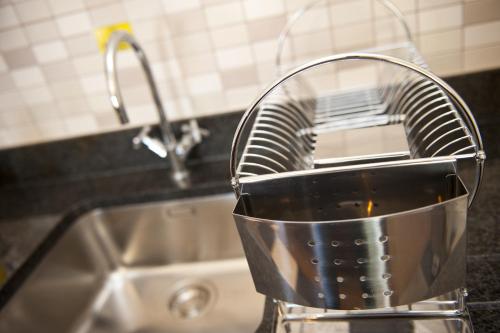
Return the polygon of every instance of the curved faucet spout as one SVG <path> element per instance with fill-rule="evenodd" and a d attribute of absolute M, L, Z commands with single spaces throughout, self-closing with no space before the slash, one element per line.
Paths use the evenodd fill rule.
<path fill-rule="evenodd" d="M 157 89 L 145 52 L 134 37 L 125 31 L 118 31 L 113 33 L 108 42 L 105 53 L 105 72 L 110 101 L 112 106 L 117 113 L 119 119 L 122 124 L 128 123 L 129 119 L 123 101 L 118 79 L 116 61 L 116 54 L 121 43 L 126 43 L 131 46 L 139 60 L 145 73 L 146 77 L 151 93 L 159 118 L 162 140 L 166 153 L 159 154 L 160 157 L 169 156 L 172 168 L 172 177 L 177 184 L 181 186 L 186 183 L 188 173 L 184 164 L 184 159 L 187 154 L 179 154 L 178 144 L 170 124 L 167 119 L 166 114 Z M 150 142 L 149 130 L 140 137 Z M 200 142 L 199 140 L 191 140 L 191 147 Z M 189 137 L 194 137 L 196 133 L 190 133 Z M 145 141 L 140 141 L 148 147 Z M 158 149 L 152 151 L 157 153 Z"/>

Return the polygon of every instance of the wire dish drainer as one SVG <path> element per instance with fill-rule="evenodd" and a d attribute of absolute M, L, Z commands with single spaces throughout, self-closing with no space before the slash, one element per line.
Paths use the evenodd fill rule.
<path fill-rule="evenodd" d="M 466 214 L 480 186 L 485 156 L 479 131 L 469 108 L 457 93 L 441 79 L 426 69 L 411 41 L 401 46 L 410 56 L 405 60 L 377 52 L 382 49 L 328 56 L 307 63 L 285 73 L 258 97 L 241 118 L 233 140 L 230 165 L 232 184 L 239 200 L 233 213 L 257 291 L 276 299 L 283 319 L 288 321 L 358 317 L 430 316 L 457 316 L 465 311 L 465 288 Z M 309 8 L 292 17 L 280 40 L 280 49 L 295 20 Z M 353 70 L 363 73 L 360 80 L 341 80 L 345 73 Z M 391 55 L 395 48 L 387 47 L 383 52 Z M 395 11 L 388 1 L 382 1 Z"/>

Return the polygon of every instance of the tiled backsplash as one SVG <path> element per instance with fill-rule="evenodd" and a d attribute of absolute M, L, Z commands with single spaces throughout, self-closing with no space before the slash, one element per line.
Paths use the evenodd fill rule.
<path fill-rule="evenodd" d="M 98 27 L 121 22 L 129 22 L 136 37 L 145 49 L 151 63 L 169 118 L 177 119 L 229 111 L 246 107 L 263 87 L 273 79 L 276 71 L 274 63 L 278 35 L 290 14 L 311 0 L 4 0 L 0 0 L 0 148 L 112 130 L 122 127 L 108 102 L 103 66 L 103 56 L 99 52 L 94 32 Z M 403 11 L 414 34 L 415 42 L 433 71 L 443 76 L 500 67 L 500 0 L 394 0 L 395 4 Z M 362 0 L 331 0 L 328 5 L 315 9 L 295 28 L 291 46 L 284 58 L 300 61 L 333 52 L 339 52 L 380 45 L 401 37 L 394 22 L 376 1 Z M 135 57 L 130 50 L 118 54 L 119 75 L 126 104 L 132 125 L 156 122 L 156 114 L 143 76 Z"/>

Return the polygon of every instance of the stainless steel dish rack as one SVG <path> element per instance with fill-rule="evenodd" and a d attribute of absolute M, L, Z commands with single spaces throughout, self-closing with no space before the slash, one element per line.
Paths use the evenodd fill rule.
<path fill-rule="evenodd" d="M 309 62 L 285 73 L 258 97 L 242 117 L 233 140 L 230 165 L 232 184 L 239 200 L 233 213 L 257 291 L 274 298 L 279 304 L 280 312 L 290 321 L 332 318 L 386 316 L 454 316 L 464 312 L 467 207 L 472 203 L 480 185 L 485 157 L 479 131 L 469 108 L 457 93 L 441 79 L 417 63 L 384 54 L 357 52 L 329 56 Z M 358 81 L 342 82 L 343 71 L 363 72 Z"/>

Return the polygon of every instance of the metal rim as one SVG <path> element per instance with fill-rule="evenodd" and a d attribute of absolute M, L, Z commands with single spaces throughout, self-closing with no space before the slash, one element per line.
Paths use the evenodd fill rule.
<path fill-rule="evenodd" d="M 322 2 L 328 2 L 328 0 L 317 0 L 312 2 L 297 10 L 291 17 L 287 22 L 285 26 L 280 33 L 278 39 L 278 43 L 275 61 L 277 75 L 283 74 L 282 73 L 281 67 L 282 63 L 282 59 L 281 59 L 285 43 L 290 34 L 291 30 L 298 20 L 307 12 Z M 404 16 L 397 6 L 393 2 L 389 0 L 374 0 L 382 5 L 392 13 L 402 26 L 404 30 L 408 42 L 413 43 L 413 37 L 411 31 L 407 22 Z"/>
<path fill-rule="evenodd" d="M 478 148 L 475 155 L 476 159 L 476 181 L 473 189 L 468 189 L 470 193 L 469 202 L 469 207 L 474 198 L 481 183 L 484 167 L 485 154 L 482 141 L 477 124 L 469 108 L 465 102 L 454 89 L 450 87 L 447 83 L 433 73 L 410 62 L 395 57 L 378 54 L 353 52 L 329 56 L 317 59 L 290 70 L 281 77 L 273 82 L 264 92 L 259 95 L 245 112 L 242 117 L 236 129 L 231 148 L 230 167 L 231 182 L 234 187 L 238 187 L 237 167 L 238 159 L 238 155 L 237 151 L 240 143 L 242 134 L 251 117 L 258 109 L 257 107 L 263 99 L 267 97 L 277 87 L 292 77 L 311 68 L 324 64 L 350 60 L 371 60 L 380 61 L 408 69 L 420 74 L 438 85 L 453 101 L 458 106 L 458 110 L 466 122 L 473 135 L 473 139 Z"/>

